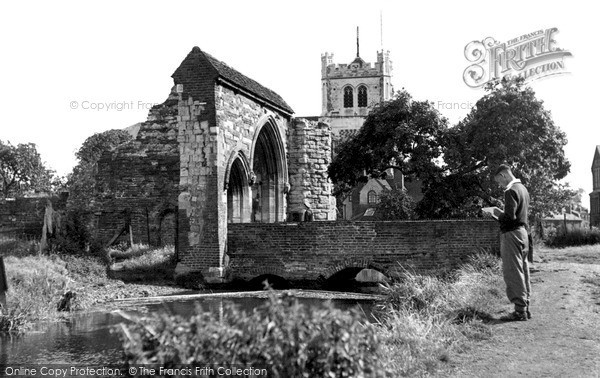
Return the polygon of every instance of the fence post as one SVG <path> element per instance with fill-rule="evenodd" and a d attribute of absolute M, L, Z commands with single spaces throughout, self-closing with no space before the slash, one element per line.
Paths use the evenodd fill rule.
<path fill-rule="evenodd" d="M 3 256 L 0 256 L 0 305 L 4 308 L 8 307 L 7 306 L 6 301 L 6 293 L 8 290 L 8 286 Z"/>

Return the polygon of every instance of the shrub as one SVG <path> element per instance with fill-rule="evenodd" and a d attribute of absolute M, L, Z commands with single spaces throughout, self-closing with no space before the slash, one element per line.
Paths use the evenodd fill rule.
<path fill-rule="evenodd" d="M 375 326 L 362 323 L 363 317 L 356 310 L 349 313 L 334 309 L 330 303 L 319 309 L 310 309 L 290 297 L 278 297 L 271 291 L 269 300 L 250 314 L 241 311 L 232 305 L 226 306 L 221 316 L 206 312 L 198 305 L 196 314 L 188 319 L 166 314 L 156 314 L 150 318 L 140 319 L 129 325 L 122 325 L 121 336 L 128 364 L 159 364 L 166 367 L 175 367 L 182 364 L 205 365 L 208 360 L 213 363 L 267 368 L 272 377 L 320 377 L 331 376 L 344 377 L 385 375 L 378 358 L 378 340 Z"/>
<path fill-rule="evenodd" d="M 574 246 L 591 245 L 600 243 L 600 230 L 596 228 L 589 229 L 577 228 L 567 232 L 557 232 L 550 235 L 546 241 L 546 244 L 550 247 L 556 247 L 560 248 Z"/>

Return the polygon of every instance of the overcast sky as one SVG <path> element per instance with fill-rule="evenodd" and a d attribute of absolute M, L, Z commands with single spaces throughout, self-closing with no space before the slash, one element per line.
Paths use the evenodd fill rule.
<path fill-rule="evenodd" d="M 126 127 L 146 119 L 147 107 L 165 100 L 172 85 L 171 75 L 193 46 L 197 46 L 281 95 L 299 116 L 321 115 L 320 57 L 323 52 L 334 53 L 334 63 L 350 63 L 356 54 L 356 26 L 360 27 L 360 55 L 366 62 L 374 62 L 381 46 L 390 51 L 393 64 L 393 83 L 396 89 L 405 88 L 417 99 L 432 101 L 453 124 L 467 114 L 469 106 L 484 94 L 483 89 L 471 89 L 463 82 L 463 72 L 469 64 L 464 55 L 465 46 L 472 41 L 492 37 L 502 42 L 542 29 L 557 27 L 560 31 L 554 36 L 557 46 L 571 52 L 574 56 L 564 60 L 570 74 L 546 78 L 530 84 L 570 141 L 565 150 L 573 168 L 566 180 L 575 188 L 592 191 L 591 165 L 595 146 L 600 144 L 600 127 L 597 118 L 599 82 L 597 68 L 600 57 L 595 12 L 583 1 L 560 2 L 540 1 L 449 2 L 445 1 L 345 1 L 210 1 L 182 1 L 162 2 L 140 1 L 11 1 L 0 4 L 0 37 L 2 53 L 0 61 L 0 105 L 2 112 L 0 123 L 0 139 L 14 143 L 35 142 L 44 161 L 60 174 L 68 174 L 75 163 L 74 153 L 88 136 L 110 129 Z M 94 110 L 89 108 L 113 103 L 113 110 Z M 117 112 L 117 104 L 128 104 L 127 108 Z M 383 16 L 383 29 L 380 24 L 380 11 Z"/>

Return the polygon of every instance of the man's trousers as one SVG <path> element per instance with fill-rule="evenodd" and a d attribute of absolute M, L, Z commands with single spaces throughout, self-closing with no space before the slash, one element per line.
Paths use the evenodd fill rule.
<path fill-rule="evenodd" d="M 527 257 L 529 250 L 529 243 L 527 231 L 523 226 L 516 230 L 507 232 L 501 234 L 501 243 L 500 245 L 504 280 L 506 284 L 506 291 L 508 299 L 513 303 L 516 311 L 524 311 L 529 307 L 530 293 L 530 286 L 529 265 Z"/>

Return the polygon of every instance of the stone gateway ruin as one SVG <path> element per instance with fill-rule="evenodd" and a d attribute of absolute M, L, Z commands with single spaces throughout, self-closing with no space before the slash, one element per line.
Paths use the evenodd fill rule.
<path fill-rule="evenodd" d="M 328 124 L 292 118 L 293 110 L 279 95 L 196 47 L 195 46 L 173 74 L 174 85 L 166 101 L 150 109 L 147 121 L 142 123 L 135 140 L 104 154 L 98 163 L 97 194 L 94 203 L 98 236 L 107 243 L 124 231 L 130 232 L 135 242 L 153 245 L 175 244 L 178 252 L 177 273 L 200 273 L 206 282 L 221 282 L 226 278 L 227 262 L 226 254 L 228 223 L 256 222 L 269 223 L 310 218 L 317 220 L 336 220 L 335 199 L 331 196 L 332 186 L 327 177 L 327 168 L 331 159 L 331 130 Z"/>
<path fill-rule="evenodd" d="M 234 279 L 253 280 L 273 276 L 292 281 L 323 282 L 334 277 L 354 275 L 363 268 L 371 268 L 391 277 L 404 269 L 416 271 L 455 267 L 473 253 L 483 250 L 498 251 L 498 231 L 495 223 L 487 220 L 368 222 L 336 221 L 336 204 L 326 170 L 331 161 L 332 123 L 293 118 L 293 110 L 279 95 L 199 49 L 194 47 L 173 74 L 174 84 L 165 102 L 152 108 L 134 140 L 104 153 L 98 163 L 96 195 L 93 201 L 95 229 L 103 243 L 110 244 L 127 233 L 131 242 L 155 245 L 175 244 L 177 259 L 176 275 L 210 283 L 223 283 Z M 360 83 L 356 106 L 368 106 L 368 96 L 385 100 L 387 56 L 381 55 L 377 66 L 382 80 Z M 364 64 L 355 61 L 350 67 L 342 66 L 352 80 L 363 71 L 369 73 Z M 354 98 L 348 95 L 344 106 L 354 104 Z M 341 69 L 334 65 L 326 65 L 327 72 Z M 379 95 L 369 92 L 369 86 L 377 87 Z M 336 118 L 326 113 L 324 120 Z"/>

